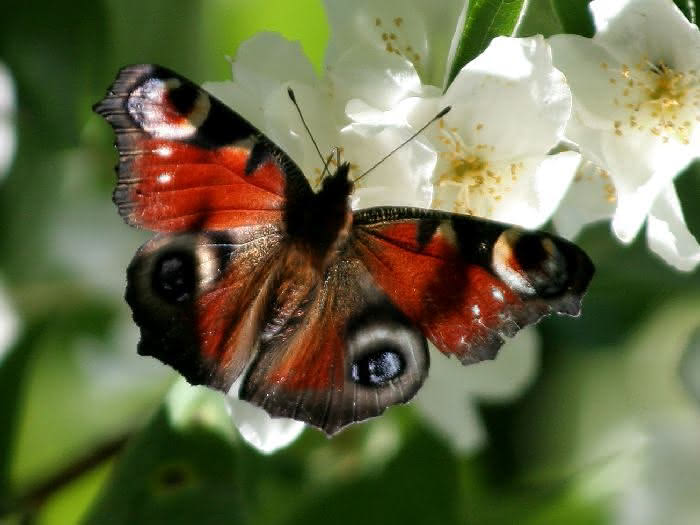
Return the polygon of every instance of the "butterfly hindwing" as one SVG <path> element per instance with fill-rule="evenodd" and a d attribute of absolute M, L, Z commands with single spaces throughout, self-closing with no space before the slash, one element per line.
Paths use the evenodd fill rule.
<path fill-rule="evenodd" d="M 183 77 L 163 67 L 154 65 L 136 65 L 122 68 L 106 97 L 94 107 L 114 128 L 119 152 L 118 181 L 113 197 L 121 215 L 128 224 L 160 232 L 218 230 L 253 224 L 282 223 L 285 201 L 302 201 L 312 193 L 304 176 L 291 159 L 248 122 L 217 99 Z"/>
<path fill-rule="evenodd" d="M 355 212 L 352 242 L 354 249 L 378 285 L 397 306 L 443 353 L 456 356 L 465 364 L 493 358 L 507 337 L 511 337 L 523 326 L 534 323 L 548 313 L 578 315 L 582 296 L 593 274 L 593 264 L 581 250 L 566 240 L 541 232 L 528 232 L 516 227 L 467 216 L 412 208 L 374 208 Z"/>
<path fill-rule="evenodd" d="M 259 351 L 243 381 L 239 394 L 241 398 L 260 406 L 273 416 L 298 419 L 332 434 L 351 423 L 379 415 L 389 406 L 410 400 L 423 383 L 428 371 L 427 342 L 420 332 L 390 301 L 357 258 L 348 253 L 327 269 L 322 278 L 299 286 L 307 292 L 300 295 L 291 308 L 272 308 L 276 311 L 288 310 L 286 321 L 273 324 L 274 329 L 264 332 Z M 271 305 L 278 301 L 273 296 Z"/>
<path fill-rule="evenodd" d="M 134 319 L 141 329 L 140 354 L 154 356 L 176 369 L 193 384 L 205 384 L 226 391 L 248 363 L 256 347 L 260 336 L 262 313 L 281 245 L 282 234 L 275 226 L 240 227 L 221 232 L 180 233 L 158 235 L 140 248 L 128 269 L 126 298 L 132 309 Z"/>

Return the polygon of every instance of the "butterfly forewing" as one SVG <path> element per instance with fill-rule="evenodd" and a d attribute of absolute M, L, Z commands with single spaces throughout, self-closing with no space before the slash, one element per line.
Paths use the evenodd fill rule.
<path fill-rule="evenodd" d="M 285 203 L 290 199 L 303 201 L 312 193 L 306 179 L 292 160 L 242 117 L 187 79 L 163 67 L 152 65 L 136 65 L 123 68 L 104 99 L 94 107 L 114 128 L 119 156 L 117 185 L 113 196 L 120 213 L 127 223 L 155 231 L 166 232 L 225 229 L 243 225 L 282 223 Z"/>

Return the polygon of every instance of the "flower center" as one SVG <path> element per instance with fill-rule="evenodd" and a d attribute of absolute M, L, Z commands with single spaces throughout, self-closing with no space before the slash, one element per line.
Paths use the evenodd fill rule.
<path fill-rule="evenodd" d="M 611 84 L 619 87 L 613 100 L 615 105 L 626 109 L 628 113 L 625 120 L 617 120 L 613 123 L 615 135 L 622 136 L 629 131 L 649 133 L 660 138 L 665 143 L 674 140 L 682 144 L 689 144 L 689 139 L 694 127 L 700 122 L 700 78 L 695 70 L 684 72 L 675 70 L 662 62 L 653 63 L 644 56 L 638 63 L 631 67 L 624 63 L 619 70 L 609 70 L 614 74 L 609 79 Z M 608 71 L 608 64 L 602 63 L 601 68 Z"/>
<path fill-rule="evenodd" d="M 502 199 L 505 193 L 511 190 L 510 184 L 517 180 L 519 171 L 523 168 L 523 163 L 495 163 L 488 158 L 489 153 L 494 152 L 494 147 L 483 143 L 467 144 L 456 128 L 449 128 L 442 118 L 439 122 L 439 140 L 446 148 L 439 153 L 440 161 L 438 165 L 435 197 L 433 203 L 433 207 L 449 207 L 455 212 L 481 216 L 488 216 L 492 214 L 496 203 Z M 475 137 L 483 128 L 483 123 L 474 125 Z"/>

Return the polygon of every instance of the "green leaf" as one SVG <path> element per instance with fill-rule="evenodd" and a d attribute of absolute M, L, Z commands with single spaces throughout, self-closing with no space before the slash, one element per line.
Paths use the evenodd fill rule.
<path fill-rule="evenodd" d="M 591 0 L 550 0 L 553 12 L 559 21 L 562 28 L 563 33 L 577 34 L 586 37 L 592 37 L 595 32 L 595 29 L 592 16 L 588 7 Z"/>
<path fill-rule="evenodd" d="M 448 524 L 464 522 L 458 519 L 457 504 L 462 497 L 469 498 L 468 494 L 460 494 L 456 458 L 443 442 L 431 433 L 423 429 L 419 432 L 410 434 L 399 454 L 378 473 L 369 473 L 351 480 L 320 488 L 308 500 L 286 523 L 302 525 L 319 522 L 318 516 L 331 516 L 334 524 L 349 524 L 382 525 L 392 523 L 433 523 Z"/>
<path fill-rule="evenodd" d="M 246 512 L 240 486 L 237 449 L 232 442 L 231 435 L 223 429 L 231 425 L 221 395 L 203 388 L 195 388 L 179 383 L 173 390 L 168 401 L 158 412 L 148 426 L 133 440 L 117 463 L 97 502 L 86 518 L 85 524 L 106 524 L 159 523 L 179 524 L 242 523 Z"/>
<path fill-rule="evenodd" d="M 464 27 L 461 38 L 456 50 L 455 57 L 452 64 L 447 85 L 452 82 L 462 67 L 484 51 L 494 37 L 504 35 L 512 35 L 520 16 L 524 0 L 472 0 L 469 5 Z"/>

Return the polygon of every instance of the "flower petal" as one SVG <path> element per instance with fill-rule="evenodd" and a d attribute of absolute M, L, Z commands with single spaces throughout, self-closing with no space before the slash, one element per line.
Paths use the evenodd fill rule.
<path fill-rule="evenodd" d="M 374 170 L 359 182 L 352 196 L 354 209 L 375 206 L 406 206 L 429 207 L 432 197 L 432 176 L 437 158 L 436 152 L 420 137 L 416 137 L 385 160 Z M 407 126 L 374 127 L 356 123 L 343 128 L 341 135 L 345 158 L 351 162 L 351 175 L 357 177 L 411 136 L 412 130 Z"/>
<path fill-rule="evenodd" d="M 339 100 L 348 100 L 352 98 L 359 98 L 373 106 L 387 110 L 404 98 L 421 93 L 421 85 L 420 78 L 410 62 L 392 53 L 377 52 L 364 45 L 354 45 L 338 56 L 335 61 L 327 66 L 326 75 L 331 87 L 333 97 Z"/>
<path fill-rule="evenodd" d="M 623 65 L 614 56 L 590 39 L 575 35 L 555 35 L 547 39 L 551 47 L 554 65 L 565 74 L 574 94 L 573 105 L 575 111 L 582 123 L 590 127 L 602 129 L 612 129 L 611 120 L 625 120 L 628 112 L 616 99 L 617 93 L 614 91 L 612 81 L 619 82 L 610 71 L 619 71 Z"/>
<path fill-rule="evenodd" d="M 504 194 L 502 199 L 495 208 L 491 218 L 499 221 L 512 223 L 530 229 L 539 228 L 551 217 L 564 197 L 574 177 L 581 158 L 577 152 L 569 151 L 547 156 L 542 159 L 524 159 L 524 166 L 532 166 L 533 171 L 530 175 L 525 169 L 520 173 L 517 181 L 513 183 L 511 191 Z"/>
<path fill-rule="evenodd" d="M 691 162 L 694 154 L 689 147 L 672 141 L 666 144 L 660 144 L 653 135 L 639 135 L 627 140 L 618 140 L 620 137 L 607 133 L 602 136 L 602 156 L 605 162 L 604 166 L 609 172 L 613 180 L 617 194 L 618 204 L 613 221 L 613 230 L 619 239 L 627 243 L 632 241 L 642 226 L 653 204 L 663 189 L 672 181 L 675 176 Z"/>
<path fill-rule="evenodd" d="M 313 67 L 304 53 L 299 42 L 290 42 L 277 33 L 260 33 L 241 44 L 232 65 L 234 81 L 204 83 L 203 87 L 219 98 L 259 128 L 264 128 L 265 123 L 264 112 L 268 98 L 275 93 L 282 91 L 291 82 L 313 86 L 318 83 Z"/>
<path fill-rule="evenodd" d="M 264 410 L 227 394 L 225 398 L 230 415 L 240 434 L 246 442 L 264 454 L 270 454 L 291 444 L 303 431 L 305 426 L 302 422 L 285 418 L 272 418 Z"/>
<path fill-rule="evenodd" d="M 420 75 L 424 83 L 442 87 L 446 76 L 448 58 L 452 56 L 459 37 L 458 30 L 461 15 L 465 12 L 466 4 L 463 0 L 447 0 L 439 2 L 428 0 L 385 0 L 381 2 L 362 0 L 350 2 L 343 0 L 325 0 L 326 9 L 331 27 L 331 34 L 325 62 L 330 69 L 334 69 L 340 56 L 350 47 L 357 45 L 365 49 L 365 62 L 373 54 L 383 53 L 405 58 Z"/>
<path fill-rule="evenodd" d="M 650 249 L 671 265 L 682 271 L 692 271 L 700 262 L 700 245 L 694 236 L 689 231 L 685 223 L 680 203 L 674 186 L 671 184 L 663 191 L 655 201 L 648 217 L 647 226 L 647 238 Z"/>
<path fill-rule="evenodd" d="M 485 430 L 474 404 L 480 399 L 503 402 L 513 399 L 529 386 L 535 375 L 539 365 L 539 338 L 534 328 L 528 328 L 518 333 L 516 337 L 506 343 L 495 360 L 462 367 L 458 361 L 446 357 L 431 346 L 431 370 L 427 380 L 415 400 L 415 405 L 424 417 L 436 426 L 438 430 L 446 436 L 457 450 L 464 452 L 475 450 L 485 441 Z"/>
<path fill-rule="evenodd" d="M 5 174 L 13 158 L 16 147 L 16 139 L 14 126 L 15 96 L 14 84 L 10 73 L 8 69 L 4 64 L 0 63 L 0 178 Z"/>
<path fill-rule="evenodd" d="M 579 167 L 574 179 L 565 196 L 553 217 L 553 222 L 559 234 L 567 238 L 572 239 L 577 236 L 583 227 L 593 222 L 612 217 L 615 210 L 616 195 L 614 186 L 608 173 L 591 161 L 583 161 Z"/>
<path fill-rule="evenodd" d="M 673 2 L 668 0 L 629 0 L 625 1 L 595 0 L 590 5 L 597 31 L 594 40 L 617 56 L 619 60 L 637 62 L 642 56 L 655 63 L 662 62 L 676 69 L 686 70 L 695 69 L 700 65 L 700 35 L 697 26 L 689 22 Z"/>
<path fill-rule="evenodd" d="M 444 103 L 453 107 L 445 118 L 448 125 L 457 127 L 466 143 L 487 145 L 491 150 L 490 158 L 508 160 L 544 154 L 556 145 L 563 136 L 564 129 L 571 112 L 571 95 L 564 76 L 552 66 L 549 47 L 542 37 L 518 39 L 503 37 L 494 38 L 485 51 L 461 70 L 445 94 Z"/>

